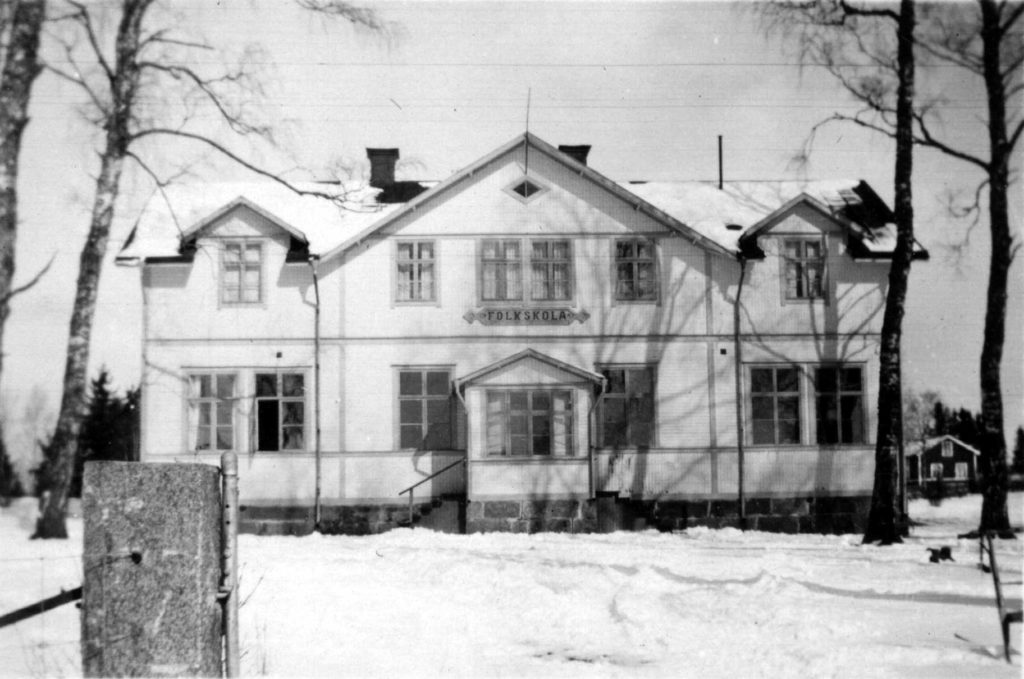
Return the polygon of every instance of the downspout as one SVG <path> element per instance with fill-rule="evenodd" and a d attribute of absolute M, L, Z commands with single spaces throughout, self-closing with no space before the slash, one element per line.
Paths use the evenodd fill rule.
<path fill-rule="evenodd" d="M 740 325 L 740 306 L 746 271 L 746 259 L 741 252 L 739 256 L 740 272 L 738 287 L 733 309 L 733 328 L 734 351 L 736 419 L 737 432 L 738 474 L 738 509 L 741 528 L 746 529 L 745 493 L 744 486 L 744 454 L 745 426 L 743 413 L 742 348 Z"/>
<path fill-rule="evenodd" d="M 593 500 L 596 496 L 596 473 L 595 469 L 596 457 L 596 426 L 593 415 L 596 409 L 605 396 L 607 380 L 603 378 L 600 384 L 600 391 L 588 411 L 588 430 L 590 442 L 588 447 L 589 457 L 589 498 Z"/>
<path fill-rule="evenodd" d="M 472 440 L 471 433 L 472 424 L 464 394 L 461 390 L 457 381 L 454 385 L 454 390 L 457 397 L 461 403 L 466 414 L 466 451 L 465 470 L 466 492 L 466 500 L 468 501 L 470 497 L 470 478 L 469 455 Z"/>
<path fill-rule="evenodd" d="M 310 267 L 314 291 L 314 353 L 313 357 L 314 369 L 314 418 L 315 432 L 314 436 L 315 456 L 315 487 L 314 528 L 319 532 L 321 527 L 322 513 L 321 495 L 322 479 L 321 420 L 320 375 L 320 311 L 321 307 L 319 289 L 317 267 L 318 257 L 310 256 L 308 260 Z"/>

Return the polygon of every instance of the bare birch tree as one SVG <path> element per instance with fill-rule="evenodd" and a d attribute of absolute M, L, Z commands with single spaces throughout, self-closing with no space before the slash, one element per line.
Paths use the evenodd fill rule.
<path fill-rule="evenodd" d="M 940 61 L 963 69 L 984 81 L 987 98 L 987 115 L 984 122 L 988 153 L 983 155 L 953 143 L 942 132 L 943 101 L 917 97 L 912 101 L 913 145 L 929 148 L 978 168 L 984 176 L 967 211 L 980 214 L 985 193 L 992 244 L 980 367 L 980 384 L 984 441 L 980 463 L 985 482 L 979 529 L 1009 534 L 1006 494 L 1008 483 L 1001 378 L 1009 270 L 1018 247 L 1010 228 L 1008 190 L 1011 177 L 1010 163 L 1024 127 L 1019 107 L 1007 106 L 1012 99 L 1021 95 L 1020 69 L 1024 60 L 1024 45 L 1020 33 L 1024 3 L 1006 0 L 978 0 L 970 4 L 924 3 L 914 36 L 914 60 Z M 898 100 L 888 96 L 901 65 L 892 52 L 879 51 L 871 32 L 850 29 L 848 23 L 836 31 L 834 16 L 859 12 L 848 0 L 820 0 L 816 2 L 780 3 L 770 14 L 777 29 L 786 20 L 799 22 L 803 57 L 809 63 L 822 64 L 863 107 L 855 114 L 834 113 L 826 122 L 849 123 L 899 139 Z M 847 68 L 851 60 L 876 67 L 868 74 Z M 859 10 L 888 11 L 882 6 L 864 2 Z"/>
<path fill-rule="evenodd" d="M 93 121 L 103 129 L 99 169 L 87 238 L 81 253 L 74 305 L 69 329 L 62 397 L 56 428 L 49 448 L 53 473 L 51 491 L 37 524 L 35 538 L 66 538 L 65 511 L 83 422 L 87 412 L 87 373 L 92 325 L 102 265 L 116 210 L 125 164 L 132 161 L 161 187 L 166 183 L 147 156 L 168 140 L 198 144 L 263 177 L 280 183 L 299 194 L 340 201 L 334 192 L 303 189 L 235 150 L 192 116 L 193 109 L 203 108 L 236 137 L 273 144 L 272 127 L 255 116 L 249 102 L 261 98 L 260 80 L 243 59 L 239 66 L 213 73 L 196 56 L 217 53 L 216 47 L 168 22 L 156 29 L 149 25 L 158 21 L 154 0 L 121 0 L 113 50 L 103 47 L 103 21 L 96 6 L 73 0 L 66 0 L 70 10 L 62 18 L 76 38 L 62 43 L 64 58 L 61 66 L 46 64 L 52 73 L 82 89 L 91 107 Z M 375 31 L 386 28 L 374 12 L 342 2 L 323 0 L 298 0 L 298 7 Z M 179 94 L 183 108 L 167 104 L 161 93 Z M 91 75 L 85 63 L 95 63 L 100 72 Z"/>

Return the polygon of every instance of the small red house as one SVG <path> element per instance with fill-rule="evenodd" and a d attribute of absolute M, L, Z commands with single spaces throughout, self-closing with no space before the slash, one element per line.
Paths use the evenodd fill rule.
<path fill-rule="evenodd" d="M 907 475 L 907 486 L 923 488 L 940 481 L 948 487 L 962 486 L 966 490 L 974 487 L 977 481 L 977 459 L 980 454 L 979 450 L 950 435 L 908 443 L 906 447 Z"/>

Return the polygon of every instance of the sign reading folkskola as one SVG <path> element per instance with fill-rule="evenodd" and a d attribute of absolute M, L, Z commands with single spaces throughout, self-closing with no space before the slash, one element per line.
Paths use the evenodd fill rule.
<path fill-rule="evenodd" d="M 468 311 L 463 317 L 469 323 L 476 321 L 484 325 L 567 325 L 575 321 L 583 323 L 591 316 L 587 311 L 578 311 L 568 308 L 485 308 Z"/>

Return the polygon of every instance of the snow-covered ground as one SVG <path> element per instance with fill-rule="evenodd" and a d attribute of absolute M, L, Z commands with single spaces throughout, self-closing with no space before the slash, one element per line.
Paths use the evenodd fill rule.
<path fill-rule="evenodd" d="M 422 530 L 400 530 L 374 537 L 240 538 L 243 673 L 268 676 L 647 677 L 1020 677 L 1021 655 L 1004 663 L 990 576 L 977 569 L 977 542 L 955 537 L 977 524 L 980 497 L 949 499 L 936 508 L 923 501 L 912 503 L 912 518 L 923 523 L 904 544 L 885 548 L 860 545 L 858 536 L 796 536 L 699 529 L 673 534 L 651 532 L 604 535 L 441 535 Z M 25 501 L 0 512 L 0 614 L 80 583 L 81 521 L 71 520 L 71 541 L 28 541 L 35 506 Z M 0 676 L 79 676 L 77 609 L 67 606 L 0 630 Z M 1021 571 L 1022 543 L 1001 540 L 997 551 L 1004 570 Z M 954 560 L 930 564 L 926 547 L 951 546 Z M 1010 503 L 1013 523 L 1022 524 L 1022 494 L 1014 493 Z M 1020 626 L 1014 626 L 1016 648 L 1021 648 Z"/>

